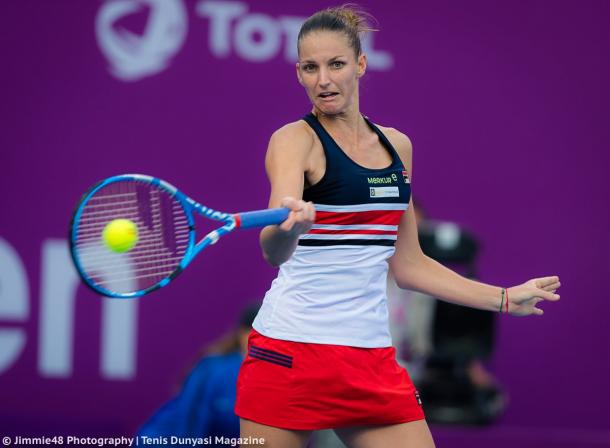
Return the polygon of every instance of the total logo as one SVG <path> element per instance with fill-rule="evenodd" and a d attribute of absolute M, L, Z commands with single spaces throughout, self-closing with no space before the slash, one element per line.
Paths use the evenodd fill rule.
<path fill-rule="evenodd" d="M 123 81 L 135 81 L 158 74 L 168 68 L 172 60 L 180 51 L 187 37 L 189 20 L 184 0 L 106 0 L 99 9 L 96 20 L 96 34 L 99 47 L 109 63 L 109 69 L 113 76 Z M 297 60 L 296 43 L 299 29 L 306 17 L 284 15 L 276 17 L 257 12 L 249 12 L 249 5 L 245 2 L 202 0 L 196 3 L 194 14 L 209 22 L 207 43 L 208 49 L 213 56 L 220 59 L 235 55 L 243 60 L 255 63 L 264 62 L 282 56 L 289 64 Z M 390 70 L 393 65 L 393 56 L 388 52 L 374 49 L 373 34 L 369 33 L 363 40 L 363 48 L 367 55 L 369 69 L 384 71 Z M 142 34 L 138 34 L 117 25 L 120 20 L 139 13 L 146 9 L 150 12 Z"/>

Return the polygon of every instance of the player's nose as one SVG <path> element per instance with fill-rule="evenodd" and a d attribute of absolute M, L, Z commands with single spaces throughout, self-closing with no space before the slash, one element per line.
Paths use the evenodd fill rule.
<path fill-rule="evenodd" d="M 320 88 L 324 89 L 324 88 L 329 86 L 330 84 L 330 77 L 328 72 L 326 69 L 322 68 L 319 72 L 318 83 L 320 87 Z"/>

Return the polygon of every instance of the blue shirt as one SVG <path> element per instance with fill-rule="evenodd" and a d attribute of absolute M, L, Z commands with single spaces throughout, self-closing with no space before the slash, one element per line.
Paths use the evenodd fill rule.
<path fill-rule="evenodd" d="M 239 437 L 239 417 L 235 415 L 233 410 L 236 398 L 236 386 L 239 370 L 243 359 L 241 353 L 235 352 L 225 355 L 216 355 L 208 356 L 199 361 L 187 378 L 179 394 L 160 408 L 142 427 L 138 432 L 138 436 L 159 437 L 211 437 L 212 443 L 216 436 L 231 437 Z M 164 446 L 163 444 L 147 446 Z M 217 446 L 213 444 L 206 446 Z"/>

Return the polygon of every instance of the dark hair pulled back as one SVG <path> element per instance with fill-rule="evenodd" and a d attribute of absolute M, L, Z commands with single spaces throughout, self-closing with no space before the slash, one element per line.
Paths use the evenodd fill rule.
<path fill-rule="evenodd" d="M 298 35 L 297 46 L 297 50 L 299 50 L 301 40 L 307 35 L 312 32 L 319 31 L 334 31 L 344 33 L 348 38 L 350 46 L 354 49 L 357 58 L 362 52 L 361 37 L 364 33 L 376 30 L 369 25 L 369 19 L 375 20 L 372 16 L 353 4 L 346 4 L 341 6 L 329 8 L 316 12 L 303 23 Z"/>

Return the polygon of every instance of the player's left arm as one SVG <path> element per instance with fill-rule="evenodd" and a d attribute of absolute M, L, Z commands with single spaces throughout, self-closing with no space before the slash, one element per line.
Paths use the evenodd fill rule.
<path fill-rule="evenodd" d="M 399 227 L 395 253 L 389 261 L 390 269 L 398 286 L 404 289 L 416 290 L 448 302 L 491 311 L 499 311 L 502 298 L 501 287 L 487 284 L 465 278 L 430 258 L 423 253 L 419 244 L 416 220 L 411 201 L 411 204 L 403 215 Z M 535 306 L 542 300 L 556 301 L 560 297 L 554 292 L 561 286 L 557 275 L 532 279 L 520 285 L 508 288 L 509 312 L 516 315 L 543 314 L 543 311 Z M 409 174 L 412 175 L 412 145 L 407 136 L 391 128 L 384 128 L 384 131 L 401 158 Z"/>

